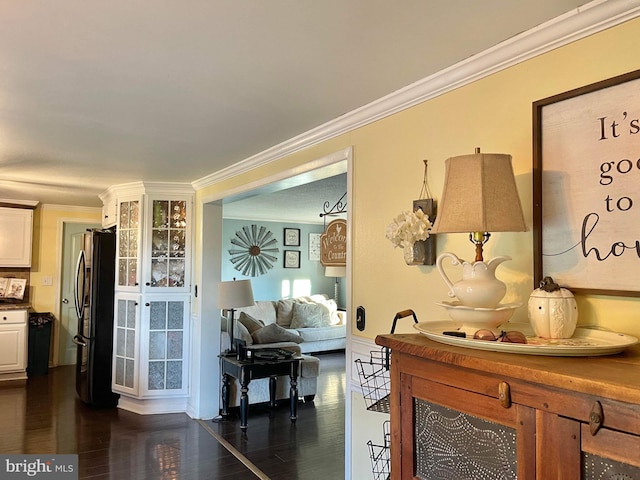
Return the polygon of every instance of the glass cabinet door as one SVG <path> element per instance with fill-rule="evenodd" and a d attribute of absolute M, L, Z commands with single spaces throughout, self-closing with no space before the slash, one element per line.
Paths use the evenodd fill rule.
<path fill-rule="evenodd" d="M 190 227 L 188 214 L 189 202 L 184 200 L 151 199 L 150 204 L 151 214 L 149 234 L 150 240 L 150 267 L 149 276 L 145 282 L 145 287 L 158 288 L 169 288 L 175 291 L 187 291 L 189 287 L 188 274 L 187 231 Z"/>
<path fill-rule="evenodd" d="M 144 357 L 146 364 L 146 378 L 141 386 L 144 396 L 155 396 L 163 394 L 186 393 L 187 379 L 186 359 L 188 343 L 188 325 L 189 295 L 172 296 L 169 300 L 165 295 L 154 295 L 154 298 L 148 298 L 144 305 L 144 331 L 146 350 Z"/>
<path fill-rule="evenodd" d="M 114 362 L 113 375 L 113 388 L 116 392 L 137 394 L 138 386 L 138 375 L 137 368 L 138 346 L 139 312 L 139 300 L 137 295 L 125 294 L 117 294 L 115 308 Z"/>
<path fill-rule="evenodd" d="M 118 287 L 136 287 L 139 285 L 138 276 L 138 256 L 139 234 L 140 206 L 139 200 L 125 201 L 119 203 L 119 217 L 117 229 L 118 239 L 118 263 L 117 282 Z"/>

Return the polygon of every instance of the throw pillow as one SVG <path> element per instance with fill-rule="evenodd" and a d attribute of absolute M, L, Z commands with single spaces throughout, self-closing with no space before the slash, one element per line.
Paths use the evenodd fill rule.
<path fill-rule="evenodd" d="M 236 320 L 234 328 L 234 337 L 241 339 L 245 341 L 247 345 L 252 345 L 253 341 L 252 337 L 248 330 L 243 324 Z"/>
<path fill-rule="evenodd" d="M 244 312 L 241 312 L 238 320 L 241 324 L 245 326 L 249 333 L 251 334 L 255 331 L 265 326 L 261 320 L 256 319 L 249 315 Z"/>
<path fill-rule="evenodd" d="M 302 343 L 303 340 L 301 336 L 295 333 L 291 332 L 276 324 L 270 324 L 253 332 L 252 337 L 255 344 L 264 344 L 291 341 L 289 342 Z"/>
<path fill-rule="evenodd" d="M 317 328 L 330 325 L 330 321 L 329 310 L 324 306 L 317 304 L 312 304 L 296 303 L 293 307 L 293 312 L 291 324 L 291 329 L 302 328 Z"/>
<path fill-rule="evenodd" d="M 277 324 L 286 328 L 290 327 L 292 318 L 294 300 L 290 299 L 280 300 L 277 303 L 277 315 L 276 322 Z"/>

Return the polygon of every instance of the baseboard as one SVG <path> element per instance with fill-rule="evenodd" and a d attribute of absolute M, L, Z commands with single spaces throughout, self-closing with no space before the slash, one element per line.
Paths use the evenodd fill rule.
<path fill-rule="evenodd" d="M 188 401 L 187 397 L 156 399 L 137 399 L 121 395 L 118 404 L 118 408 L 142 415 L 153 414 L 180 413 L 186 413 L 188 407 L 187 403 Z"/>

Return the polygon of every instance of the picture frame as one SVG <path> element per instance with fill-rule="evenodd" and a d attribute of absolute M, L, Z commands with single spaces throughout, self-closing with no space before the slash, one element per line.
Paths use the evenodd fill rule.
<path fill-rule="evenodd" d="M 575 292 L 601 295 L 640 296 L 640 284 L 637 271 L 640 266 L 640 253 L 637 248 L 640 237 L 640 224 L 637 220 L 640 207 L 640 192 L 637 187 L 640 180 L 640 152 L 637 146 L 640 139 L 640 69 L 534 102 L 533 107 L 533 172 L 534 282 L 537 287 L 545 276 L 551 276 L 558 284 Z"/>
<path fill-rule="evenodd" d="M 320 255 L 321 233 L 309 233 L 309 261 L 320 261 Z"/>
<path fill-rule="evenodd" d="M 27 280 L 22 278 L 12 278 L 5 278 L 1 283 L 0 288 L 2 292 L 1 298 L 13 299 L 18 300 L 23 300 L 26 288 Z"/>
<path fill-rule="evenodd" d="M 289 268 L 300 269 L 300 251 L 289 250 L 285 250 L 283 258 L 283 268 Z"/>
<path fill-rule="evenodd" d="M 300 246 L 300 228 L 284 228 L 283 237 L 283 246 Z"/>

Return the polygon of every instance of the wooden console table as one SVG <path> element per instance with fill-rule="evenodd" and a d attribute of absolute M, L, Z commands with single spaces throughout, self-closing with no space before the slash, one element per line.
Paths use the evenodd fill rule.
<path fill-rule="evenodd" d="M 274 408 L 276 401 L 276 377 L 284 375 L 290 375 L 290 419 L 293 424 L 297 419 L 297 406 L 298 398 L 297 379 L 301 357 L 295 356 L 286 359 L 270 360 L 260 360 L 256 359 L 252 361 L 237 360 L 235 356 L 220 355 L 221 371 L 223 376 L 222 397 L 222 418 L 228 417 L 230 377 L 234 377 L 240 382 L 241 388 L 240 408 L 241 420 L 241 430 L 246 431 L 248 424 L 248 410 L 249 400 L 248 396 L 249 384 L 252 379 L 269 378 L 270 405 Z"/>
<path fill-rule="evenodd" d="M 640 478 L 640 346 L 636 345 L 617 355 L 598 357 L 551 357 L 482 351 L 438 343 L 418 334 L 378 335 L 375 343 L 391 349 L 391 479 L 429 479 L 436 472 L 442 474 L 438 478 L 490 479 L 509 478 L 546 480 L 553 479 Z"/>

